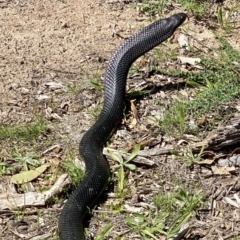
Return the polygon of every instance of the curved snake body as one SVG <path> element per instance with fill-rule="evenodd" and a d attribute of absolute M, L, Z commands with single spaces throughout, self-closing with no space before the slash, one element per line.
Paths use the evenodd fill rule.
<path fill-rule="evenodd" d="M 139 32 L 128 39 L 119 47 L 113 55 L 108 65 L 105 75 L 105 91 L 103 108 L 98 119 L 94 125 L 86 132 L 81 141 L 79 147 L 80 156 L 84 160 L 86 168 L 86 173 L 82 181 L 70 197 L 63 209 L 60 216 L 59 225 L 59 235 L 61 240 L 84 240 L 83 220 L 86 214 L 107 185 L 110 174 L 109 166 L 102 154 L 103 146 L 117 123 L 121 120 L 124 107 L 125 90 L 127 75 L 131 64 L 139 57 L 170 37 L 179 26 L 183 23 L 187 15 L 183 13 L 179 13 L 165 19 L 159 20 L 144 28 Z"/>

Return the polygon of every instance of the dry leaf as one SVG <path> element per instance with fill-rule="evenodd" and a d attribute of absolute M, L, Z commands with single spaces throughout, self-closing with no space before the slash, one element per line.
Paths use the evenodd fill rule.
<path fill-rule="evenodd" d="M 234 166 L 230 167 L 219 167 L 213 166 L 212 169 L 213 173 L 217 175 L 228 175 L 232 172 L 235 171 L 235 167 Z"/>
<path fill-rule="evenodd" d="M 132 100 L 131 102 L 130 100 L 131 106 L 131 110 L 133 114 L 134 118 L 136 118 L 136 120 L 138 116 L 137 115 L 137 110 L 134 103 L 134 100 Z"/>
<path fill-rule="evenodd" d="M 24 171 L 18 174 L 16 174 L 12 176 L 10 181 L 13 183 L 18 184 L 22 184 L 28 182 L 29 182 L 35 179 L 47 169 L 50 165 L 49 164 L 45 164 L 39 167 L 34 170 Z"/>
<path fill-rule="evenodd" d="M 134 128 L 135 127 L 137 123 L 137 119 L 135 118 L 133 118 L 129 126 L 129 128 Z"/>
<path fill-rule="evenodd" d="M 212 159 L 206 159 L 198 163 L 201 164 L 205 164 L 210 165 L 215 161 Z"/>

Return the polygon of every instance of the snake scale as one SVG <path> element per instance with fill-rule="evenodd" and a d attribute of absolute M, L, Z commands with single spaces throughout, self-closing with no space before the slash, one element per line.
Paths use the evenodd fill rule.
<path fill-rule="evenodd" d="M 59 232 L 60 240 L 85 240 L 83 222 L 83 220 L 86 214 L 96 201 L 99 196 L 107 185 L 110 174 L 109 166 L 102 154 L 103 147 L 115 126 L 121 120 L 124 108 L 125 91 L 127 75 L 131 65 L 136 59 L 170 37 L 174 32 L 184 21 L 187 17 L 185 13 L 178 13 L 164 19 L 161 19 L 142 29 L 142 30 L 125 41 L 116 51 L 109 62 L 105 75 L 105 86 L 104 103 L 103 108 L 96 122 L 84 135 L 79 145 L 80 156 L 85 163 L 86 171 L 84 178 L 70 197 L 66 203 L 60 215 L 59 224 Z"/>

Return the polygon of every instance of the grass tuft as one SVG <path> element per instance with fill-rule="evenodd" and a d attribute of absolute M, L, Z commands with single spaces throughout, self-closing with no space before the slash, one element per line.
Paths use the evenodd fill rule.
<path fill-rule="evenodd" d="M 159 70 L 160 73 L 169 75 L 175 77 L 181 78 L 186 80 L 186 84 L 197 89 L 197 93 L 194 100 L 179 102 L 179 100 L 173 103 L 170 109 L 166 110 L 162 120 L 160 122 L 160 127 L 165 131 L 173 132 L 170 126 L 173 126 L 176 130 L 174 132 L 178 132 L 182 135 L 190 130 L 185 123 L 186 116 L 190 116 L 195 120 L 202 117 L 211 116 L 213 122 L 226 118 L 235 110 L 222 111 L 223 105 L 230 102 L 240 95 L 240 72 L 239 65 L 240 53 L 236 50 L 223 38 L 219 37 L 219 42 L 222 44 L 219 50 L 220 54 L 218 59 L 211 57 L 202 57 L 201 64 L 204 70 L 197 72 L 188 72 Z"/>
<path fill-rule="evenodd" d="M 46 124 L 44 119 L 43 118 L 39 118 L 36 123 L 23 126 L 10 126 L 0 125 L 0 140 L 8 139 L 15 140 L 26 140 L 24 141 L 30 140 L 28 141 L 36 139 L 42 134 L 46 131 Z"/>
<path fill-rule="evenodd" d="M 149 210 L 150 214 L 146 215 L 137 213 L 133 214 L 133 216 L 126 218 L 126 222 L 130 229 L 140 235 L 142 239 L 159 239 L 160 235 L 165 235 L 168 239 L 172 237 L 178 233 L 184 223 L 186 223 L 191 217 L 196 215 L 196 209 L 202 204 L 203 198 L 201 191 L 197 191 L 193 194 L 191 194 L 185 189 L 180 189 L 172 193 L 168 193 L 160 191 L 155 197 L 154 202 L 156 209 Z"/>

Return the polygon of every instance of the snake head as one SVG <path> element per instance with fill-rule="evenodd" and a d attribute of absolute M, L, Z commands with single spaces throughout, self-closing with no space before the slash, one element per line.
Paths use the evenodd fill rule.
<path fill-rule="evenodd" d="M 170 23 L 171 21 L 171 25 L 172 23 L 174 27 L 175 25 L 175 29 L 181 25 L 185 20 L 187 18 L 187 14 L 183 13 L 178 13 L 176 14 L 175 14 L 171 16 L 168 18 L 167 18 Z"/>

